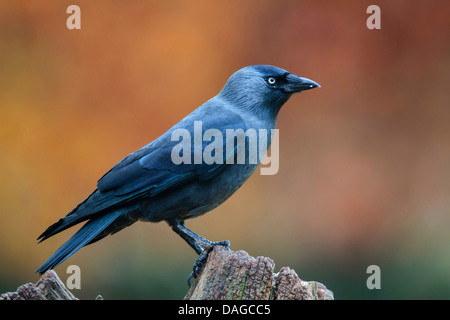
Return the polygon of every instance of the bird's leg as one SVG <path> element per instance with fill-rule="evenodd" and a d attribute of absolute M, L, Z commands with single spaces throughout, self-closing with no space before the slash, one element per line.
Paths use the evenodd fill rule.
<path fill-rule="evenodd" d="M 174 223 L 170 223 L 173 231 L 174 231 L 190 245 L 196 252 L 199 256 L 195 262 L 193 266 L 193 271 L 188 280 L 188 285 L 192 277 L 196 278 L 204 266 L 206 262 L 210 252 L 216 245 L 221 245 L 229 249 L 230 243 L 228 240 L 215 242 L 212 242 L 200 236 L 188 229 L 184 225 L 184 221 L 180 222 L 178 221 Z"/>
<path fill-rule="evenodd" d="M 181 228 L 185 228 L 187 230 L 184 226 L 184 221 L 182 222 L 171 225 L 173 231 L 174 231 L 191 246 L 198 255 L 201 255 L 204 250 L 203 249 L 195 240 L 193 237 L 185 233 Z"/>

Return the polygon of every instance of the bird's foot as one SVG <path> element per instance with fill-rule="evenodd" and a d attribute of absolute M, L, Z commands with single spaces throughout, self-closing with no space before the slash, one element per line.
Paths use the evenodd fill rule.
<path fill-rule="evenodd" d="M 218 245 L 224 246 L 228 250 L 230 246 L 230 241 L 228 240 L 223 240 L 225 241 L 209 242 L 208 245 L 203 247 L 203 250 L 195 262 L 193 266 L 193 271 L 190 275 L 188 279 L 188 283 L 189 287 L 191 286 L 190 282 L 192 278 L 197 279 L 198 276 L 204 267 L 207 261 L 209 255 L 213 248 Z"/>

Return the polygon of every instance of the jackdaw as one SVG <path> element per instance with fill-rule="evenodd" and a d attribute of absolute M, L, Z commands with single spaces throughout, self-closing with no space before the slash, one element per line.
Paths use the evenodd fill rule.
<path fill-rule="evenodd" d="M 176 164 L 173 158 L 174 151 L 180 140 L 174 139 L 174 134 L 182 130 L 194 135 L 194 125 L 199 122 L 203 133 L 212 128 L 226 136 L 227 129 L 247 131 L 248 129 L 263 130 L 270 133 L 276 126 L 277 116 L 281 107 L 295 93 L 314 88 L 319 86 L 316 82 L 290 73 L 283 69 L 267 65 L 255 65 L 240 69 L 231 76 L 220 93 L 199 107 L 154 141 L 126 157 L 105 174 L 97 183 L 97 189 L 71 212 L 49 227 L 38 238 L 39 242 L 81 222 L 87 221 L 82 228 L 65 243 L 42 265 L 35 271 L 41 274 L 57 266 L 81 248 L 131 225 L 137 221 L 159 222 L 166 221 L 172 229 L 192 247 L 199 256 L 194 265 L 192 276 L 196 277 L 204 264 L 211 249 L 216 245 L 223 245 L 229 248 L 229 241 L 212 242 L 196 234 L 185 227 L 185 220 L 205 214 L 215 208 L 226 200 L 248 179 L 260 162 L 260 156 L 256 162 L 248 161 L 250 155 L 246 154 L 244 163 L 229 161 L 237 157 L 239 143 L 233 148 L 226 149 L 226 138 L 219 142 L 226 150 L 213 156 L 219 156 L 223 161 L 206 162 L 186 161 Z M 207 141 L 200 141 L 200 144 L 190 143 L 181 151 L 190 153 L 188 158 L 193 159 L 203 152 L 208 146 Z M 267 138 L 267 147 L 271 145 L 271 134 Z M 248 147 L 247 136 L 244 145 Z"/>

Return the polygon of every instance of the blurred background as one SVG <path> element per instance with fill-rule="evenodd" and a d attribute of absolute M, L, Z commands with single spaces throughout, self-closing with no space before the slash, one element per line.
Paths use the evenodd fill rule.
<path fill-rule="evenodd" d="M 319 82 L 322 87 L 293 97 L 280 112 L 278 124 L 280 131 L 280 171 L 274 176 L 262 176 L 257 172 L 225 203 L 207 215 L 187 222 L 188 228 L 211 240 L 231 240 L 231 249 L 273 258 L 278 269 L 289 265 L 302 279 L 320 281 L 333 291 L 336 299 L 450 299 L 450 32 L 450 1 L 245 1 L 2 1 L 0 10 L 0 292 L 14 291 L 19 285 L 39 280 L 34 270 L 77 230 L 78 226 L 37 245 L 35 238 L 95 190 L 97 180 L 123 157 L 149 143 L 205 101 L 217 94 L 232 73 L 249 64 L 272 64 Z M 79 299 L 94 299 L 98 293 L 106 299 L 182 299 L 188 288 L 186 282 L 196 256 L 193 250 L 165 224 L 140 223 L 83 249 L 55 269 L 65 283 L 67 266 L 75 264 L 81 267 L 81 290 L 72 290 Z M 81 7 L 81 30 L 66 29 L 67 7 L 73 3 Z M 366 8 L 373 3 L 381 7 L 381 30 L 368 30 Z M 366 286 L 368 265 L 381 267 L 381 290 L 369 290 Z"/>

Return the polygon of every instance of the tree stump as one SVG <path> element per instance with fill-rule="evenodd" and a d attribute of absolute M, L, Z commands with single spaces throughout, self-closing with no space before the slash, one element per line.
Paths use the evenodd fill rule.
<path fill-rule="evenodd" d="M 54 271 L 50 270 L 45 273 L 36 284 L 30 283 L 25 284 L 19 287 L 16 292 L 11 292 L 5 293 L 0 295 L 0 300 L 78 300 L 65 286 Z"/>
<path fill-rule="evenodd" d="M 275 264 L 272 259 L 265 257 L 251 257 L 244 251 L 231 251 L 221 246 L 215 246 L 209 256 L 206 264 L 199 277 L 187 292 L 185 299 L 196 300 L 317 300 L 333 300 L 333 293 L 322 284 L 314 281 L 304 281 L 300 279 L 294 270 L 283 266 L 278 273 L 274 273 Z M 36 284 L 28 283 L 19 287 L 16 292 L 9 292 L 0 295 L 0 300 L 78 300 L 65 286 L 54 271 L 50 270 L 45 273 Z M 99 295 L 96 299 L 103 299 Z"/>
<path fill-rule="evenodd" d="M 208 300 L 212 299 L 217 300 L 330 300 L 334 299 L 333 293 L 322 284 L 314 281 L 304 281 L 300 279 L 294 270 L 287 267 L 282 267 L 278 273 L 274 273 L 275 264 L 272 259 L 265 257 L 259 257 L 255 258 L 250 256 L 246 252 L 241 250 L 236 252 L 228 250 L 222 246 L 215 246 L 211 252 L 204 268 L 196 281 L 191 287 L 185 297 L 188 300 Z"/>

